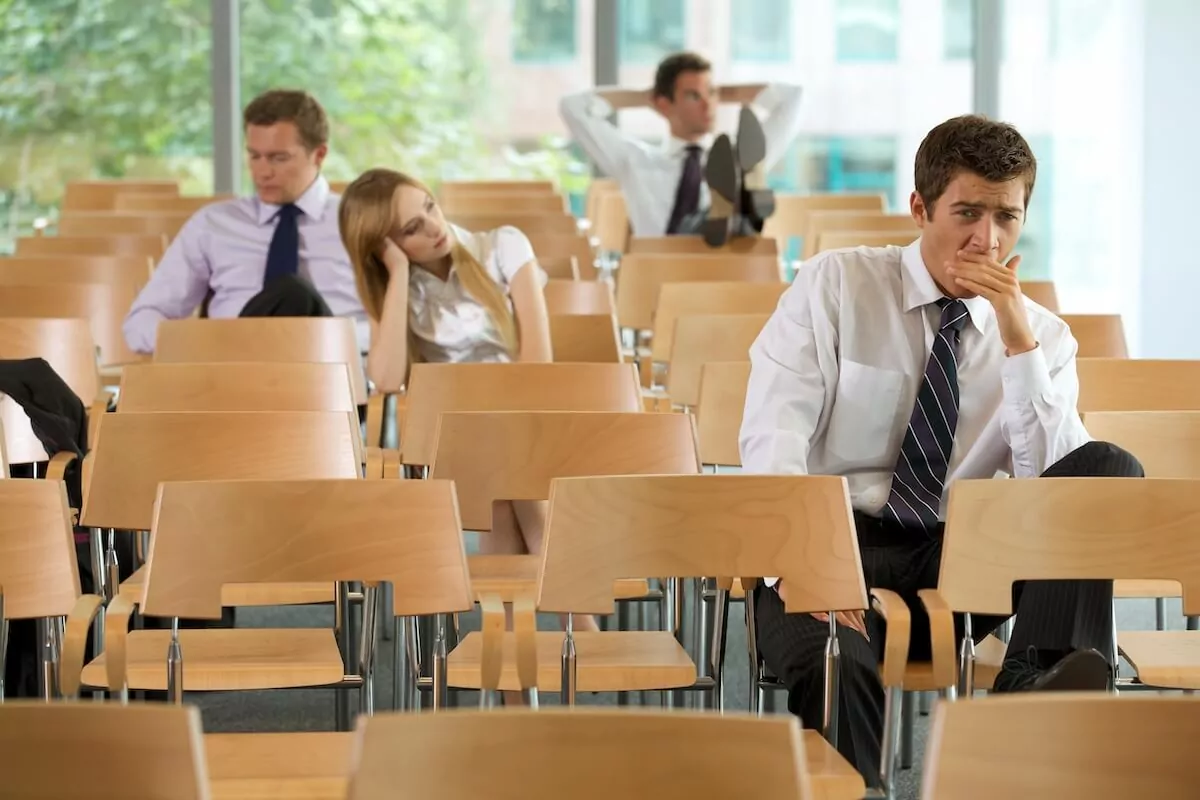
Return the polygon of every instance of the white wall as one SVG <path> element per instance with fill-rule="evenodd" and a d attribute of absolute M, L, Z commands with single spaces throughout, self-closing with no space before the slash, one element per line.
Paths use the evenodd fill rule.
<path fill-rule="evenodd" d="M 1197 216 L 1197 189 L 1200 185 L 1200 91 L 1200 4 L 1193 0 L 1153 0 L 1145 4 L 1144 134 L 1144 200 L 1141 211 L 1143 255 L 1139 265 L 1141 276 L 1139 357 L 1200 358 L 1200 315 L 1196 311 L 1196 298 L 1200 297 L 1200 220 Z"/>

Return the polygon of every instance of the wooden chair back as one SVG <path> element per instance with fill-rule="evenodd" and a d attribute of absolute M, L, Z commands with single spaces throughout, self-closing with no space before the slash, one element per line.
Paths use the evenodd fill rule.
<path fill-rule="evenodd" d="M 1111 358 L 1078 358 L 1076 364 L 1080 387 L 1078 408 L 1081 413 L 1100 411 L 1200 411 L 1200 360 L 1166 360 Z"/>
<path fill-rule="evenodd" d="M 359 351 L 354 320 L 344 317 L 308 318 L 275 318 L 198 319 L 166 320 L 158 328 L 154 361 L 166 363 L 192 362 L 205 363 L 238 362 L 296 362 L 345 364 L 349 371 L 354 400 L 357 405 L 367 404 L 367 388 L 362 356 Z"/>
<path fill-rule="evenodd" d="M 51 480 L 7 480 L 0 480 L 0 586 L 3 590 L 3 604 L 0 612 L 5 620 L 65 616 L 71 612 L 81 591 L 73 537 L 72 518 L 64 482 Z"/>
<path fill-rule="evenodd" d="M 882 193 L 815 193 L 811 194 L 776 194 L 776 212 L 764 222 L 763 236 L 773 238 L 802 237 L 806 235 L 811 214 L 819 212 L 852 212 L 885 213 L 886 201 Z"/>
<path fill-rule="evenodd" d="M 621 326 L 646 331 L 653 327 L 655 310 L 658 305 L 661 286 L 667 283 L 678 282 L 735 281 L 779 284 L 780 272 L 777 259 L 770 255 L 628 255 L 622 259 L 619 270 L 616 296 L 618 317 Z"/>
<path fill-rule="evenodd" d="M 136 257 L 149 257 L 156 263 L 164 254 L 167 244 L 167 237 L 161 234 L 132 235 L 89 236 L 43 236 L 21 237 L 16 240 L 15 256 L 50 256 L 55 257 L 77 255 Z"/>
<path fill-rule="evenodd" d="M 552 315 L 591 314 L 612 314 L 615 310 L 615 302 L 611 284 L 604 281 L 567 281 L 550 279 L 544 287 L 544 293 L 547 311 Z"/>
<path fill-rule="evenodd" d="M 107 415 L 95 445 L 85 460 L 81 525 L 130 530 L 149 530 L 158 484 L 165 481 L 350 479 L 361 476 L 358 416 L 339 412 L 243 412 L 183 413 L 122 413 Z"/>
<path fill-rule="evenodd" d="M 1021 797 L 1086 797 L 1095 800 L 1121 800 L 1138 797 L 1184 800 L 1195 797 L 1200 777 L 1200 765 L 1188 744 L 1200 735 L 1200 699 L 1186 696 L 1115 696 L 1093 693 L 1013 695 L 963 703 L 938 703 L 930 735 L 921 797 L 925 800 L 949 800 L 966 797 L 981 800 Z M 981 769 L 989 775 L 987 781 L 979 781 Z"/>
<path fill-rule="evenodd" d="M 642 410 L 642 402 L 636 367 L 632 364 L 559 364 L 525 363 L 503 364 L 483 363 L 431 364 L 419 363 L 412 366 L 401 442 L 403 463 L 423 466 L 432 464 L 438 416 L 443 413 L 460 411 L 590 411 L 633 412 Z"/>
<path fill-rule="evenodd" d="M 4 395 L 0 395 L 0 480 L 9 478 L 9 466 L 10 462 L 8 457 L 3 422 L 4 412 L 2 407 L 6 404 L 14 403 Z"/>
<path fill-rule="evenodd" d="M 120 193 L 115 199 L 114 210 L 122 212 L 147 212 L 190 215 L 211 204 L 235 199 L 235 195 L 228 193 L 206 196 L 185 196 L 163 197 L 153 194 Z"/>
<path fill-rule="evenodd" d="M 745 399 L 750 372 L 749 361 L 715 362 L 710 361 L 702 365 L 699 396 L 695 411 L 700 455 L 702 464 L 735 467 L 741 467 L 739 436 L 745 405 Z"/>
<path fill-rule="evenodd" d="M 553 480 L 539 583 L 539 611 L 605 614 L 614 612 L 613 584 L 616 579 L 662 576 L 744 578 L 779 576 L 797 591 L 787 593 L 788 612 L 866 609 L 867 600 L 845 478 L 824 476 L 691 475 L 685 476 L 582 477 Z"/>
<path fill-rule="evenodd" d="M 339 195 L 344 194 L 350 183 L 350 181 L 329 181 L 329 184 L 331 192 Z"/>
<path fill-rule="evenodd" d="M 658 305 L 654 315 L 653 337 L 651 343 L 653 361 L 664 362 L 669 359 L 674 338 L 676 320 L 685 315 L 700 314 L 769 314 L 775 310 L 782 294 L 790 285 L 782 282 L 766 283 L 735 281 L 716 281 L 712 282 L 687 282 L 663 284 L 660 290 Z"/>
<path fill-rule="evenodd" d="M 910 230 L 892 231 L 842 231 L 827 231 L 821 234 L 817 243 L 817 252 L 861 247 L 878 248 L 890 246 L 897 246 L 904 247 L 912 243 L 919 236 L 919 231 Z"/>
<path fill-rule="evenodd" d="M 522 192 L 488 192 L 453 194 L 440 200 L 440 204 L 444 213 L 448 216 L 463 216 L 517 213 L 521 214 L 566 213 L 567 209 L 564 197 L 554 193 Z"/>
<path fill-rule="evenodd" d="M 880 212 L 842 211 L 817 211 L 809 215 L 802 251 L 805 259 L 810 258 L 818 252 L 818 245 L 823 235 L 832 232 L 895 232 L 914 233 L 914 239 L 919 233 L 919 229 L 910 215 L 906 214 L 891 215 Z"/>
<path fill-rule="evenodd" d="M 545 268 L 545 260 L 574 256 L 577 262 L 579 279 L 588 280 L 595 280 L 597 276 L 595 264 L 596 255 L 588 237 L 577 233 L 561 233 L 527 232 L 527 236 L 536 255 Z"/>
<path fill-rule="evenodd" d="M 548 500 L 551 479 L 576 476 L 698 474 L 700 467 L 691 417 L 681 414 L 578 412 L 443 413 L 440 418 L 431 476 L 455 481 L 463 524 L 467 530 L 491 530 L 492 502 L 500 500 Z"/>
<path fill-rule="evenodd" d="M 16 285 L 0 281 L 0 317 L 47 318 L 78 318 L 90 323 L 91 336 L 99 350 L 98 358 L 100 365 L 115 365 L 144 360 L 143 356 L 130 349 L 125 340 L 122 328 L 124 318 L 141 288 L 137 285 L 126 283 L 69 283 L 59 284 L 45 283 Z M 94 395 L 82 397 L 87 403 Z M 93 349 L 93 362 L 97 358 Z"/>
<path fill-rule="evenodd" d="M 127 366 L 123 369 L 118 413 L 149 412 L 323 411 L 356 412 L 347 366 L 337 363 L 290 363 L 284 362 L 232 363 L 152 363 Z"/>
<path fill-rule="evenodd" d="M 262 481 L 217 481 L 163 482 L 157 492 L 143 608 L 147 614 L 165 617 L 220 618 L 223 585 L 273 582 L 391 581 L 395 587 L 394 612 L 406 616 L 469 611 L 474 606 L 452 481 L 286 480 Z"/>
<path fill-rule="evenodd" d="M 748 360 L 750 348 L 769 318 L 771 314 L 747 314 L 743 315 L 689 315 L 678 318 L 667 372 L 666 389 L 674 405 L 695 406 L 699 400 L 702 367 L 707 362 Z"/>
<path fill-rule="evenodd" d="M 63 212 L 76 212 L 109 211 L 114 209 L 117 196 L 126 193 L 149 194 L 161 195 L 165 198 L 178 196 L 179 192 L 178 182 L 171 180 L 89 180 L 87 181 L 69 181 L 66 187 L 62 207 Z"/>
<path fill-rule="evenodd" d="M 566 796 L 583 800 L 610 800 L 617 798 L 688 797 L 768 795 L 789 800 L 807 800 L 812 797 L 801 730 L 794 719 L 653 712 L 643 713 L 598 709 L 556 709 L 540 711 L 468 712 L 435 715 L 383 714 L 359 719 L 360 764 L 350 786 L 349 800 L 383 800 L 393 798 L 398 785 L 410 787 L 414 795 L 434 800 L 473 800 L 484 797 L 506 800 L 550 800 Z M 537 752 L 544 768 L 521 771 L 513 767 Z M 463 751 L 474 754 L 470 770 L 460 768 Z"/>
<path fill-rule="evenodd" d="M 1089 433 L 1098 440 L 1110 442 L 1130 452 L 1138 458 L 1145 470 L 1147 477 L 1162 478 L 1200 479 L 1200 411 L 1115 411 L 1111 412 L 1089 412 L 1084 417 L 1084 423 Z"/>
<path fill-rule="evenodd" d="M 573 256 L 556 256 L 546 257 L 538 255 L 538 264 L 546 274 L 549 280 L 567 280 L 576 281 L 580 280 L 580 271 L 578 259 Z"/>
<path fill-rule="evenodd" d="M 1017 580 L 1081 579 L 1177 581 L 1182 584 L 1184 615 L 1200 615 L 1200 540 L 1195 535 L 1196 522 L 1200 517 L 1200 481 L 1147 478 L 1048 478 L 1036 480 L 959 480 L 951 488 L 938 590 L 954 611 L 1006 615 L 1011 613 L 1011 586 Z"/>
<path fill-rule="evenodd" d="M 65 319 L 33 318 L 0 318 L 0 360 L 14 360 L 34 358 L 43 358 L 87 407 L 99 395 L 100 383 L 97 367 L 96 348 L 88 322 L 85 318 Z M 0 420 L 5 434 L 7 453 L 11 463 L 22 464 L 43 461 L 49 457 L 41 443 L 33 433 L 29 418 L 15 401 L 0 394 Z"/>
<path fill-rule="evenodd" d="M 599 241 L 601 251 L 624 252 L 630 235 L 630 226 L 625 198 L 620 191 L 601 193 L 597 198 L 594 218 L 592 218 L 592 231 Z"/>
<path fill-rule="evenodd" d="M 0 795 L 5 798 L 122 798 L 126 800 L 208 800 L 210 794 L 200 713 L 196 707 L 161 704 L 73 703 L 43 703 L 21 701 L 0 705 L 0 772 L 4 777 Z"/>
<path fill-rule="evenodd" d="M 1059 303 L 1055 286 L 1052 281 L 1021 281 L 1021 290 L 1025 296 L 1055 314 L 1059 314 Z"/>
<path fill-rule="evenodd" d="M 444 181 L 439 185 L 437 195 L 441 202 L 461 195 L 471 195 L 483 193 L 522 194 L 552 194 L 556 191 L 554 183 L 548 180 L 464 180 L 460 181 Z"/>
<path fill-rule="evenodd" d="M 127 284 L 141 288 L 149 281 L 154 265 L 153 259 L 145 256 L 76 255 L 42 256 L 15 256 L 0 260 L 0 285 L 69 284 L 91 283 L 108 284 Z"/>
<path fill-rule="evenodd" d="M 633 254 L 702 254 L 767 255 L 779 256 L 778 242 L 772 238 L 749 236 L 740 236 L 729 239 L 725 245 L 715 248 L 708 245 L 700 235 L 675 235 L 659 237 L 644 237 L 634 236 L 630 238 L 627 252 Z"/>
<path fill-rule="evenodd" d="M 575 218 L 565 213 L 522 213 L 518 211 L 512 212 L 485 214 L 461 214 L 450 217 L 450 221 L 462 228 L 471 231 L 486 231 L 505 226 L 516 227 L 528 236 L 541 233 L 565 235 L 569 234 L 573 235 L 578 233 L 578 225 Z"/>
<path fill-rule="evenodd" d="M 599 201 L 599 197 L 611 192 L 621 193 L 620 184 L 613 178 L 593 178 L 588 187 L 585 199 L 585 217 L 593 223 L 596 219 Z"/>
<path fill-rule="evenodd" d="M 62 217 L 58 222 L 57 231 L 60 236 L 101 236 L 110 234 L 127 235 L 131 234 L 146 235 L 164 235 L 173 238 L 192 215 L 186 213 L 119 212 L 72 212 Z"/>
<path fill-rule="evenodd" d="M 1077 358 L 1128 358 L 1128 351 L 1122 321 L 1120 315 L 1106 314 L 1077 314 L 1075 315 L 1062 315 L 1062 319 L 1067 323 L 1078 343 Z"/>
<path fill-rule="evenodd" d="M 623 362 L 619 331 L 614 313 L 586 314 L 554 315 L 549 317 L 550 334 L 554 361 L 558 363 L 591 363 L 618 364 Z"/>

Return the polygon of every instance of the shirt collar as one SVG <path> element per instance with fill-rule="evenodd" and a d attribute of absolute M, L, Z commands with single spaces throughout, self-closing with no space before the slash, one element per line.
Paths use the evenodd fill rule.
<path fill-rule="evenodd" d="M 920 250 L 921 238 L 902 249 L 902 295 L 904 310 L 908 312 L 935 303 L 945 295 L 932 278 L 923 260 Z M 976 297 L 962 300 L 968 311 L 972 324 L 980 333 L 984 333 L 992 311 L 990 303 L 985 297 Z"/>
<path fill-rule="evenodd" d="M 704 136 L 700 139 L 694 142 L 690 142 L 671 135 L 669 135 L 663 146 L 663 150 L 666 155 L 670 157 L 682 157 L 686 152 L 687 147 L 693 144 L 698 145 L 701 149 L 702 153 L 707 153 L 711 146 L 714 138 L 713 134 L 709 133 Z"/>
<path fill-rule="evenodd" d="M 320 221 L 325 214 L 330 191 L 329 183 L 323 175 L 318 174 L 317 178 L 294 203 L 306 217 L 314 221 Z M 255 199 L 257 206 L 257 220 L 260 225 L 265 225 L 274 219 L 282 206 L 275 204 L 265 203 L 255 194 Z"/>

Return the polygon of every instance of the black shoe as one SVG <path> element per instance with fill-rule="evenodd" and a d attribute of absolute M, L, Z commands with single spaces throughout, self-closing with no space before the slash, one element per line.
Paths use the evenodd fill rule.
<path fill-rule="evenodd" d="M 773 191 L 767 188 L 764 170 L 767 145 L 765 134 L 757 117 L 748 106 L 743 106 L 740 113 L 737 143 L 738 162 L 743 178 L 741 210 L 755 230 L 761 231 L 765 220 L 773 214 L 775 209 L 775 199 Z"/>
<path fill-rule="evenodd" d="M 711 202 L 707 218 L 703 225 L 703 235 L 706 243 L 712 247 L 722 247 L 730 236 L 733 221 L 738 212 L 740 196 L 740 175 L 732 144 L 727 135 L 721 134 L 714 141 L 710 149 L 705 167 L 706 180 L 710 188 Z"/>
<path fill-rule="evenodd" d="M 1107 660 L 1099 651 L 1090 648 L 1073 651 L 1050 664 L 1045 664 L 1035 648 L 1029 647 L 1025 655 L 1007 657 L 995 681 L 993 691 L 999 693 L 1029 691 L 1107 691 L 1111 688 L 1112 670 Z"/>

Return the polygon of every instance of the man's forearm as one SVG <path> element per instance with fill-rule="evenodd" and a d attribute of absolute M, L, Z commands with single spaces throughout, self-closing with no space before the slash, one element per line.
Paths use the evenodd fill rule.
<path fill-rule="evenodd" d="M 650 101 L 650 90 L 630 89 L 618 87 L 598 88 L 596 94 L 615 109 L 631 108 L 647 106 Z"/>
<path fill-rule="evenodd" d="M 737 84 L 720 86 L 718 90 L 720 103 L 752 104 L 766 87 L 766 83 L 756 83 L 754 84 Z"/>

